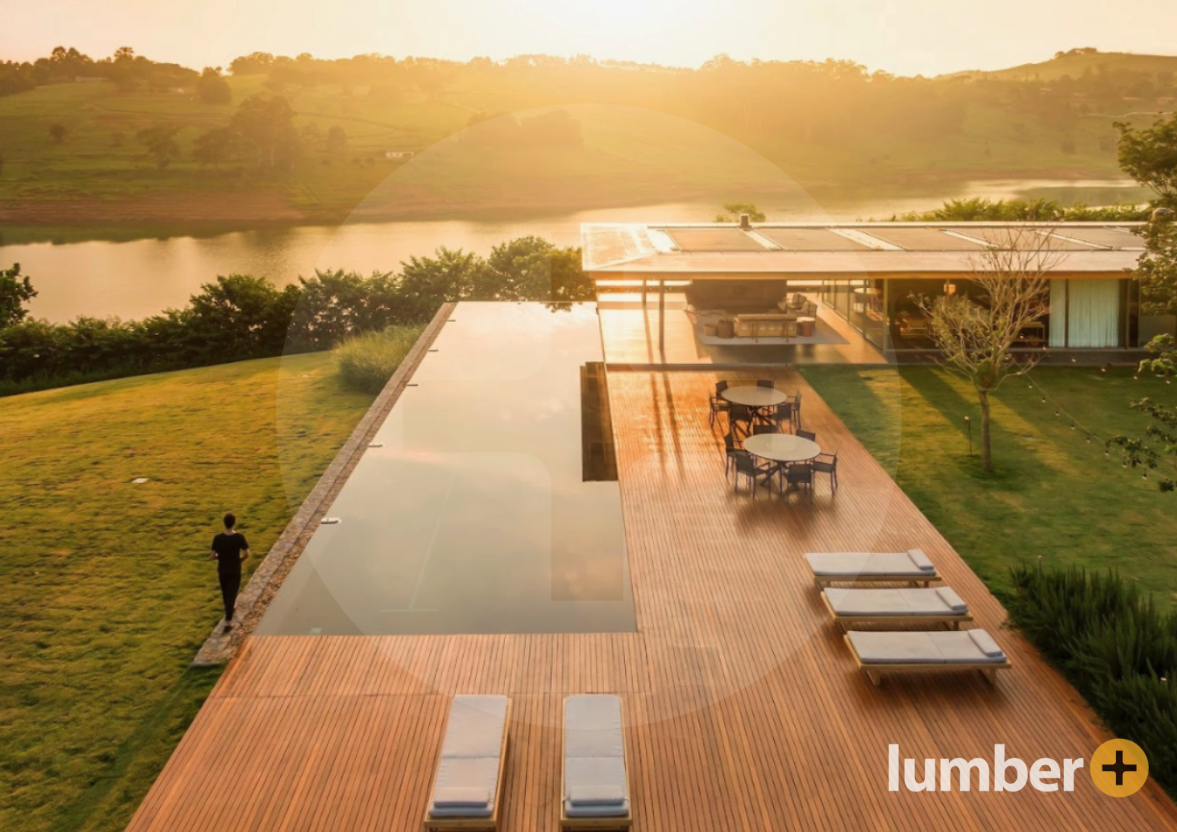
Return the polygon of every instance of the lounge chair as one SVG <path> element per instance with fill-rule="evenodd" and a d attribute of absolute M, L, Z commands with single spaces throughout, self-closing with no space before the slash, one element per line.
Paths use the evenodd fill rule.
<path fill-rule="evenodd" d="M 857 631 L 847 633 L 845 638 L 859 668 L 866 672 L 873 684 L 880 685 L 884 674 L 904 672 L 952 672 L 966 670 L 979 670 L 992 685 L 996 682 L 996 671 L 1011 667 L 1009 659 L 986 630 L 980 629 L 964 631 L 917 631 L 895 632 Z"/>
<path fill-rule="evenodd" d="M 448 718 L 442 749 L 434 779 L 430 802 L 423 821 L 423 830 L 496 830 L 503 787 L 510 704 L 506 697 L 493 695 L 460 695 L 453 698 Z"/>
<path fill-rule="evenodd" d="M 922 550 L 914 549 L 901 553 L 809 553 L 805 555 L 819 587 L 827 586 L 833 583 L 873 583 L 884 582 L 921 584 L 926 587 L 933 581 L 941 580 L 935 567 Z"/>
<path fill-rule="evenodd" d="M 632 821 L 630 806 L 621 700 L 616 695 L 572 695 L 564 700 L 563 763 L 561 808 L 561 829 L 628 829 Z"/>
<path fill-rule="evenodd" d="M 973 620 L 967 605 L 952 588 L 857 588 L 832 587 L 822 590 L 822 599 L 834 620 L 847 630 L 861 624 L 919 624 L 942 623 L 953 629 L 959 629 L 961 623 Z"/>

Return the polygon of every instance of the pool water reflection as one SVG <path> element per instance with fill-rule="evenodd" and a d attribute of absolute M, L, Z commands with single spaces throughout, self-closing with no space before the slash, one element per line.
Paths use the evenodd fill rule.
<path fill-rule="evenodd" d="M 398 634 L 632 631 L 636 628 L 628 574 L 618 482 L 585 481 L 582 460 L 582 365 L 603 360 L 596 305 L 580 304 L 553 311 L 540 304 L 461 303 L 442 330 L 405 391 L 355 469 L 327 514 L 341 521 L 318 528 L 264 616 L 257 634 Z"/>

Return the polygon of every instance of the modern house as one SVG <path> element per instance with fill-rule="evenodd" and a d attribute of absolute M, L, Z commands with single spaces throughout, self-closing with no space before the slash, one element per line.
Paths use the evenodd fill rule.
<path fill-rule="evenodd" d="M 640 296 L 644 308 L 654 293 L 663 312 L 651 337 L 664 349 L 668 331 L 690 329 L 699 354 L 732 347 L 819 346 L 858 337 L 891 361 L 914 359 L 933 348 L 918 299 L 962 292 L 982 300 L 973 280 L 979 271 L 993 270 L 991 250 L 1010 251 L 1023 267 L 1049 276 L 1050 314 L 1022 333 L 1023 346 L 1090 361 L 1126 359 L 1159 332 L 1173 332 L 1173 320 L 1139 315 L 1139 286 L 1132 271 L 1145 247 L 1133 223 L 921 223 L 887 222 L 807 224 L 752 224 L 744 218 L 740 224 L 582 224 L 583 267 L 596 281 L 603 311 L 610 307 L 610 298 Z"/>

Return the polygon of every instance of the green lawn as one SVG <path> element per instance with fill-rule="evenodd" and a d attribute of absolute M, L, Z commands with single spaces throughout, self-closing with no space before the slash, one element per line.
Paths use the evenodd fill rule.
<path fill-rule="evenodd" d="M 187 664 L 220 615 L 215 568 L 207 558 L 208 543 L 224 510 L 235 510 L 256 554 L 264 554 L 370 404 L 371 397 L 342 389 L 329 354 L 316 354 L 142 377 L 0 399 L 0 442 L 4 449 L 0 501 L 6 511 L 0 537 L 0 607 L 7 617 L 0 655 L 0 829 L 15 832 L 122 830 L 217 678 L 218 671 L 192 671 Z M 135 477 L 150 477 L 147 484 L 131 484 Z"/>
<path fill-rule="evenodd" d="M 815 367 L 804 370 L 807 379 L 990 587 L 999 595 L 1008 589 L 1008 567 L 1040 558 L 1047 565 L 1078 565 L 1094 569 L 1112 568 L 1154 594 L 1162 604 L 1177 604 L 1177 495 L 1159 493 L 1154 480 L 1143 481 L 1139 471 L 1125 470 L 1115 455 L 1105 456 L 1101 438 L 1142 431 L 1148 420 L 1128 408 L 1129 402 L 1146 394 L 1160 401 L 1177 402 L 1177 389 L 1152 378 L 1134 382 L 1130 369 L 1039 368 L 1031 376 L 1050 398 L 1047 403 L 1022 380 L 1013 378 L 998 393 L 994 410 L 994 475 L 982 474 L 978 456 L 969 457 L 965 415 L 972 418 L 977 439 L 979 414 L 972 388 L 958 377 L 938 368 L 860 369 L 849 367 Z M 1083 426 L 1097 436 L 1088 444 Z M 1068 412 L 1079 422 L 1074 430 Z"/>

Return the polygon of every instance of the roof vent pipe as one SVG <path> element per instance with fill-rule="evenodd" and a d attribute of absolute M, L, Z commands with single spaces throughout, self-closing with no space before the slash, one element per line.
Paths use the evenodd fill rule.
<path fill-rule="evenodd" d="M 740 230 L 751 230 L 750 216 L 746 213 L 742 213 L 740 216 Z"/>

